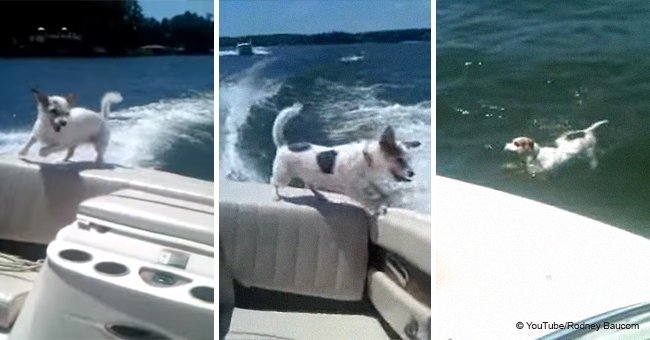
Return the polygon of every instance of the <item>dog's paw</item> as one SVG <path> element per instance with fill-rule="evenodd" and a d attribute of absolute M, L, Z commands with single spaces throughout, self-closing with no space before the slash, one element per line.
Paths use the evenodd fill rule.
<path fill-rule="evenodd" d="M 373 207 L 371 208 L 370 207 L 366 208 L 366 210 L 371 217 L 374 218 L 378 218 L 387 214 L 387 207 Z"/>
<path fill-rule="evenodd" d="M 39 156 L 43 157 L 47 157 L 50 153 L 48 149 L 46 148 L 43 148 L 39 149 L 39 153 L 38 151 Z"/>

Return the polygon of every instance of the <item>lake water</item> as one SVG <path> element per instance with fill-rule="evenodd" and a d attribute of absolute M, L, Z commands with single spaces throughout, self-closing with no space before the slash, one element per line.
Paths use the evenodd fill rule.
<path fill-rule="evenodd" d="M 71 92 L 76 95 L 78 105 L 98 111 L 102 95 L 108 91 L 118 91 L 124 96 L 124 102 L 113 106 L 109 119 L 111 138 L 105 161 L 126 166 L 152 167 L 193 177 L 209 180 L 213 180 L 214 129 L 213 56 L 172 56 L 141 58 L 0 59 L 0 153 L 15 153 L 27 140 L 36 116 L 36 105 L 29 88 L 37 87 L 47 93 L 64 95 Z M 95 154 L 91 146 L 78 149 L 73 160 L 93 160 Z M 52 160 L 65 157 L 64 153 L 51 155 Z M 30 150 L 32 157 L 37 157 L 37 146 Z"/>
<path fill-rule="evenodd" d="M 431 150 L 430 129 L 431 113 L 430 104 L 431 61 L 430 42 L 420 43 L 311 46 L 292 46 L 256 48 L 254 57 L 239 56 L 233 51 L 220 51 L 219 100 L 220 176 L 224 178 L 268 183 L 275 151 L 271 136 L 272 125 L 275 118 L 282 109 L 296 103 L 304 104 L 302 112 L 287 124 L 285 134 L 288 142 L 304 141 L 325 145 L 335 145 L 365 138 L 376 139 L 387 125 L 393 126 L 398 139 L 422 141 L 422 146 L 414 150 L 412 163 L 416 176 L 412 183 L 401 185 L 398 189 L 405 193 L 397 205 L 414 209 L 426 213 L 430 213 L 430 154 Z"/>
<path fill-rule="evenodd" d="M 450 1 L 439 3 L 437 13 L 437 172 L 442 175 L 495 188 L 555 205 L 650 237 L 650 108 L 650 65 L 647 23 L 650 19 L 650 3 L 643 1 L 590 1 L 568 2 L 512 1 Z M 512 166 L 514 161 L 502 151 L 505 143 L 516 136 L 529 135 L 542 144 L 552 144 L 555 137 L 567 130 L 584 128 L 601 119 L 608 119 L 611 123 L 597 129 L 599 166 L 591 171 L 587 162 L 577 163 L 549 177 L 533 176 Z"/>

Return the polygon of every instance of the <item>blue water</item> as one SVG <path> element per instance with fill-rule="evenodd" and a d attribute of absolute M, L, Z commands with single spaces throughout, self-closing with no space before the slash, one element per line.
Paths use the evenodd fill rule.
<path fill-rule="evenodd" d="M 0 137 L 0 153 L 15 152 L 28 138 L 31 127 L 36 117 L 36 106 L 29 88 L 36 87 L 47 93 L 60 95 L 74 92 L 78 105 L 98 111 L 101 97 L 106 91 L 118 91 L 124 96 L 124 102 L 114 105 L 109 120 L 111 140 L 107 153 L 107 161 L 126 166 L 154 167 L 189 176 L 213 181 L 214 126 L 213 71 L 213 56 L 173 56 L 167 57 L 132 58 L 52 59 L 0 59 Z M 89 147 L 79 149 L 74 160 L 94 160 L 94 151 Z M 63 158 L 64 154 L 50 155 L 52 159 Z M 32 157 L 38 157 L 34 148 Z"/>
<path fill-rule="evenodd" d="M 567 2 L 511 1 L 446 1 L 437 4 L 437 106 L 437 170 L 439 174 L 495 188 L 555 205 L 626 229 L 650 237 L 650 177 L 647 173 L 650 157 L 650 81 L 649 37 L 650 1 L 589 1 Z M 555 137 L 567 130 L 584 128 L 601 119 L 608 119 L 610 124 L 597 129 L 599 166 L 592 171 L 586 162 L 579 162 L 551 176 L 532 176 L 516 166 L 516 162 L 502 151 L 505 143 L 515 136 L 530 135 L 543 145 L 552 144 Z"/>
<path fill-rule="evenodd" d="M 366 138 L 376 138 L 387 125 L 395 127 L 397 138 L 421 140 L 423 146 L 413 152 L 413 164 L 416 176 L 413 183 L 403 185 L 398 189 L 405 193 L 398 206 L 415 209 L 426 213 L 430 213 L 430 122 L 431 118 L 430 99 L 431 66 L 430 43 L 406 43 L 402 44 L 370 44 L 315 46 L 280 46 L 255 50 L 257 55 L 250 57 L 238 56 L 231 51 L 220 51 L 219 99 L 220 177 L 245 181 L 268 182 L 275 151 L 271 136 L 272 124 L 279 111 L 297 102 L 305 105 L 300 115 L 287 124 L 285 135 L 289 142 L 305 141 L 325 145 L 334 145 Z M 347 63 L 341 62 L 341 57 L 363 55 L 363 60 Z"/>

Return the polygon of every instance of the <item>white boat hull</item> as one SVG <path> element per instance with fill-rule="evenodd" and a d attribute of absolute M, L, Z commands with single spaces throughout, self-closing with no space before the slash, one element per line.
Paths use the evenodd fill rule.
<path fill-rule="evenodd" d="M 471 339 L 488 338 L 511 339 L 536 338 L 551 333 L 553 329 L 531 329 L 527 323 L 555 322 L 559 323 L 576 322 L 610 310 L 650 300 L 650 271 L 643 269 L 650 267 L 650 241 L 612 226 L 544 204 L 494 190 L 438 176 L 436 190 L 438 215 L 434 227 L 436 254 L 436 300 L 438 319 L 434 322 L 439 339 Z M 523 329 L 517 329 L 517 322 L 524 322 Z"/>

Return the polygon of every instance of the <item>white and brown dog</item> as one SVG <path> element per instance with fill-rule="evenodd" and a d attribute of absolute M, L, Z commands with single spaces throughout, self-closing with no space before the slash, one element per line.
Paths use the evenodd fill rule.
<path fill-rule="evenodd" d="M 573 159 L 577 157 L 584 157 L 588 158 L 592 169 L 597 167 L 598 163 L 595 153 L 595 148 L 597 140 L 593 132 L 598 127 L 608 122 L 606 119 L 595 123 L 583 130 L 575 130 L 566 132 L 555 140 L 555 146 L 540 147 L 532 138 L 526 137 L 518 137 L 505 145 L 504 150 L 514 152 L 524 160 L 528 171 L 533 173 L 542 172 L 553 170 Z"/>
<path fill-rule="evenodd" d="M 389 205 L 390 198 L 382 189 L 382 182 L 388 180 L 403 182 L 410 182 L 415 174 L 408 162 L 408 149 L 419 146 L 421 142 L 415 141 L 405 142 L 396 140 L 394 132 L 390 126 L 385 129 L 379 140 L 369 140 L 329 147 L 302 142 L 300 143 L 286 144 L 282 134 L 286 123 L 300 112 L 302 105 L 296 104 L 281 111 L 276 118 L 273 127 L 273 139 L 277 149 L 272 171 L 271 183 L 275 188 L 275 200 L 281 199 L 279 188 L 287 186 L 294 177 L 300 178 L 317 197 L 324 198 L 316 189 L 344 194 L 359 202 L 375 215 Z"/>
<path fill-rule="evenodd" d="M 73 107 L 74 95 L 63 96 L 49 96 L 36 89 L 32 89 L 37 103 L 38 115 L 29 140 L 19 152 L 21 156 L 25 156 L 33 144 L 38 141 L 44 144 L 39 151 L 40 156 L 45 157 L 52 153 L 67 150 L 67 154 L 63 161 L 68 161 L 73 155 L 77 146 L 86 143 L 92 143 L 97 153 L 96 160 L 98 164 L 103 162 L 103 157 L 109 142 L 110 133 L 105 120 L 110 111 L 111 104 L 122 102 L 122 96 L 115 92 L 109 92 L 104 95 L 101 101 L 101 113 L 97 113 L 81 107 Z"/>

